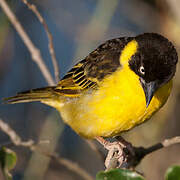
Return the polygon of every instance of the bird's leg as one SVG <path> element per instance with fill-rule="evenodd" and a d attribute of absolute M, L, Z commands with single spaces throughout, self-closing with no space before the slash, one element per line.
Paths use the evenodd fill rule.
<path fill-rule="evenodd" d="M 111 160 L 113 159 L 115 153 L 117 153 L 117 156 L 116 156 L 118 163 L 119 161 L 119 166 L 121 166 L 125 159 L 125 155 L 123 150 L 125 147 L 125 145 L 119 141 L 111 142 L 108 141 L 101 137 L 97 137 L 96 139 L 98 142 L 104 146 L 104 148 L 108 150 L 108 154 L 105 161 L 105 165 L 108 170 L 110 165 L 111 167 L 112 162 L 111 164 Z"/>

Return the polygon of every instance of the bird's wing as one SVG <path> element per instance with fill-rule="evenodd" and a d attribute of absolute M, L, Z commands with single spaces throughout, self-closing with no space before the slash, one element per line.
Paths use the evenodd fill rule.
<path fill-rule="evenodd" d="M 92 52 L 83 60 L 76 64 L 63 78 L 58 84 L 56 88 L 54 90 L 58 93 L 62 94 L 63 96 L 76 97 L 77 97 L 86 91 L 90 89 L 93 89 L 98 88 L 100 82 L 108 75 L 109 75 L 115 71 L 120 66 L 120 62 L 119 60 L 120 54 L 125 45 L 132 39 L 130 38 L 122 37 L 124 38 L 120 38 L 107 41 Z"/>
<path fill-rule="evenodd" d="M 85 74 L 85 72 L 84 65 L 86 61 L 86 59 L 81 61 L 77 64 L 64 76 L 62 80 L 61 79 L 57 86 L 54 90 L 55 91 L 58 93 L 62 94 L 63 96 L 74 97 L 78 97 L 83 92 L 89 88 L 93 88 L 97 87 L 97 83 L 95 82 L 90 80 Z"/>

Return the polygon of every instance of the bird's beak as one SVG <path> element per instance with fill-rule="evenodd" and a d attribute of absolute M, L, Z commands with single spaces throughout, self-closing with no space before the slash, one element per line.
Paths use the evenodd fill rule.
<path fill-rule="evenodd" d="M 152 99 L 154 94 L 159 87 L 159 82 L 157 81 L 153 81 L 146 83 L 144 80 L 140 79 L 140 81 L 144 91 L 146 100 L 146 108 L 148 107 Z"/>

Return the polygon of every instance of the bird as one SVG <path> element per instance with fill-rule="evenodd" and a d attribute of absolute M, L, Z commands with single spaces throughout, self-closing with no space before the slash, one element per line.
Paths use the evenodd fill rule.
<path fill-rule="evenodd" d="M 175 74 L 178 57 L 175 47 L 168 39 L 161 35 L 156 33 L 146 33 L 131 37 L 122 37 L 108 40 L 99 46 L 82 60 L 73 66 L 59 82 L 58 85 L 40 88 L 18 93 L 15 96 L 4 98 L 4 102 L 10 104 L 38 101 L 53 107 L 59 111 L 64 122 L 70 126 L 76 133 L 85 138 L 92 139 L 96 139 L 103 144 L 107 144 L 105 138 L 118 136 L 151 118 L 166 102 L 172 90 L 173 78 Z"/>

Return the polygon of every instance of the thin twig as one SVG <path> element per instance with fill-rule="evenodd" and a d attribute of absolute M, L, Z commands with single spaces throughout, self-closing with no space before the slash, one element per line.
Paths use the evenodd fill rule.
<path fill-rule="evenodd" d="M 50 153 L 39 147 L 37 146 L 40 144 L 44 142 L 45 141 L 38 142 L 40 143 L 36 143 L 32 140 L 24 141 L 23 142 L 20 136 L 6 123 L 1 119 L 0 120 L 0 130 L 1 130 L 10 137 L 11 141 L 14 145 L 19 146 L 25 147 L 29 149 L 34 152 L 38 152 L 52 159 L 56 160 L 59 164 L 63 165 L 70 170 L 74 172 L 86 180 L 93 180 L 93 177 L 92 177 L 83 169 L 77 164 L 69 160 L 62 158 L 61 158 L 55 153 Z M 46 144 L 46 141 L 45 142 Z"/>
<path fill-rule="evenodd" d="M 15 28 L 16 30 L 19 34 L 25 44 L 30 52 L 31 56 L 34 61 L 39 67 L 41 71 L 49 85 L 53 85 L 55 84 L 53 79 L 43 60 L 40 52 L 38 48 L 36 48 L 27 34 L 18 20 L 14 14 L 9 7 L 5 0 L 0 0 L 0 5 L 2 9 L 9 19 L 12 24 Z"/>
<path fill-rule="evenodd" d="M 0 118 L 0 128 L 4 133 L 8 135 L 13 143 L 17 146 L 21 146 L 28 147 L 33 145 L 34 143 L 34 141 L 30 140 L 25 142 L 24 143 L 21 139 L 12 128 L 8 127 L 10 126 L 2 120 Z"/>
<path fill-rule="evenodd" d="M 169 139 L 165 139 L 165 140 L 150 147 L 145 149 L 146 153 L 144 154 L 147 155 L 153 152 L 162 148 L 171 146 L 172 145 L 180 143 L 180 136 L 177 136 Z"/>
<path fill-rule="evenodd" d="M 59 67 L 58 62 L 56 58 L 53 42 L 53 39 L 52 34 L 51 34 L 47 24 L 42 16 L 39 12 L 37 8 L 34 4 L 30 3 L 26 0 L 22 0 L 23 3 L 26 4 L 29 9 L 34 12 L 34 13 L 42 25 L 43 25 L 48 38 L 49 43 L 48 48 L 49 46 L 49 50 L 51 57 L 54 69 L 54 70 L 56 81 L 57 83 L 59 80 Z"/>
<path fill-rule="evenodd" d="M 20 146 L 28 148 L 32 151 L 37 151 L 49 157 L 54 159 L 61 164 L 65 166 L 72 171 L 78 174 L 82 177 L 87 180 L 93 180 L 93 178 L 83 169 L 77 164 L 70 161 L 66 159 L 58 157 L 58 155 L 43 151 L 37 146 L 33 140 L 23 141 L 22 141 L 21 137 L 17 135 L 17 134 L 13 129 L 9 127 L 9 125 L 4 122 L 0 119 L 0 129 L 9 136 L 13 144 L 17 146 Z M 21 25 L 4 0 L 0 0 L 0 4 L 5 13 L 9 18 L 11 22 L 14 26 L 22 39 L 30 52 L 33 60 L 37 63 L 47 81 L 48 81 L 49 85 L 53 85 L 54 83 L 53 79 L 50 74 L 44 63 L 39 50 L 36 48 L 26 33 Z M 35 6 L 29 4 L 27 1 L 23 0 L 23 1 L 36 15 L 40 21 L 44 26 L 49 40 L 49 48 L 53 63 L 55 71 L 55 75 L 57 80 L 59 79 L 59 71 L 54 51 L 54 49 L 52 41 L 52 36 L 49 31 L 48 27 L 44 20 L 40 14 L 37 10 Z"/>

